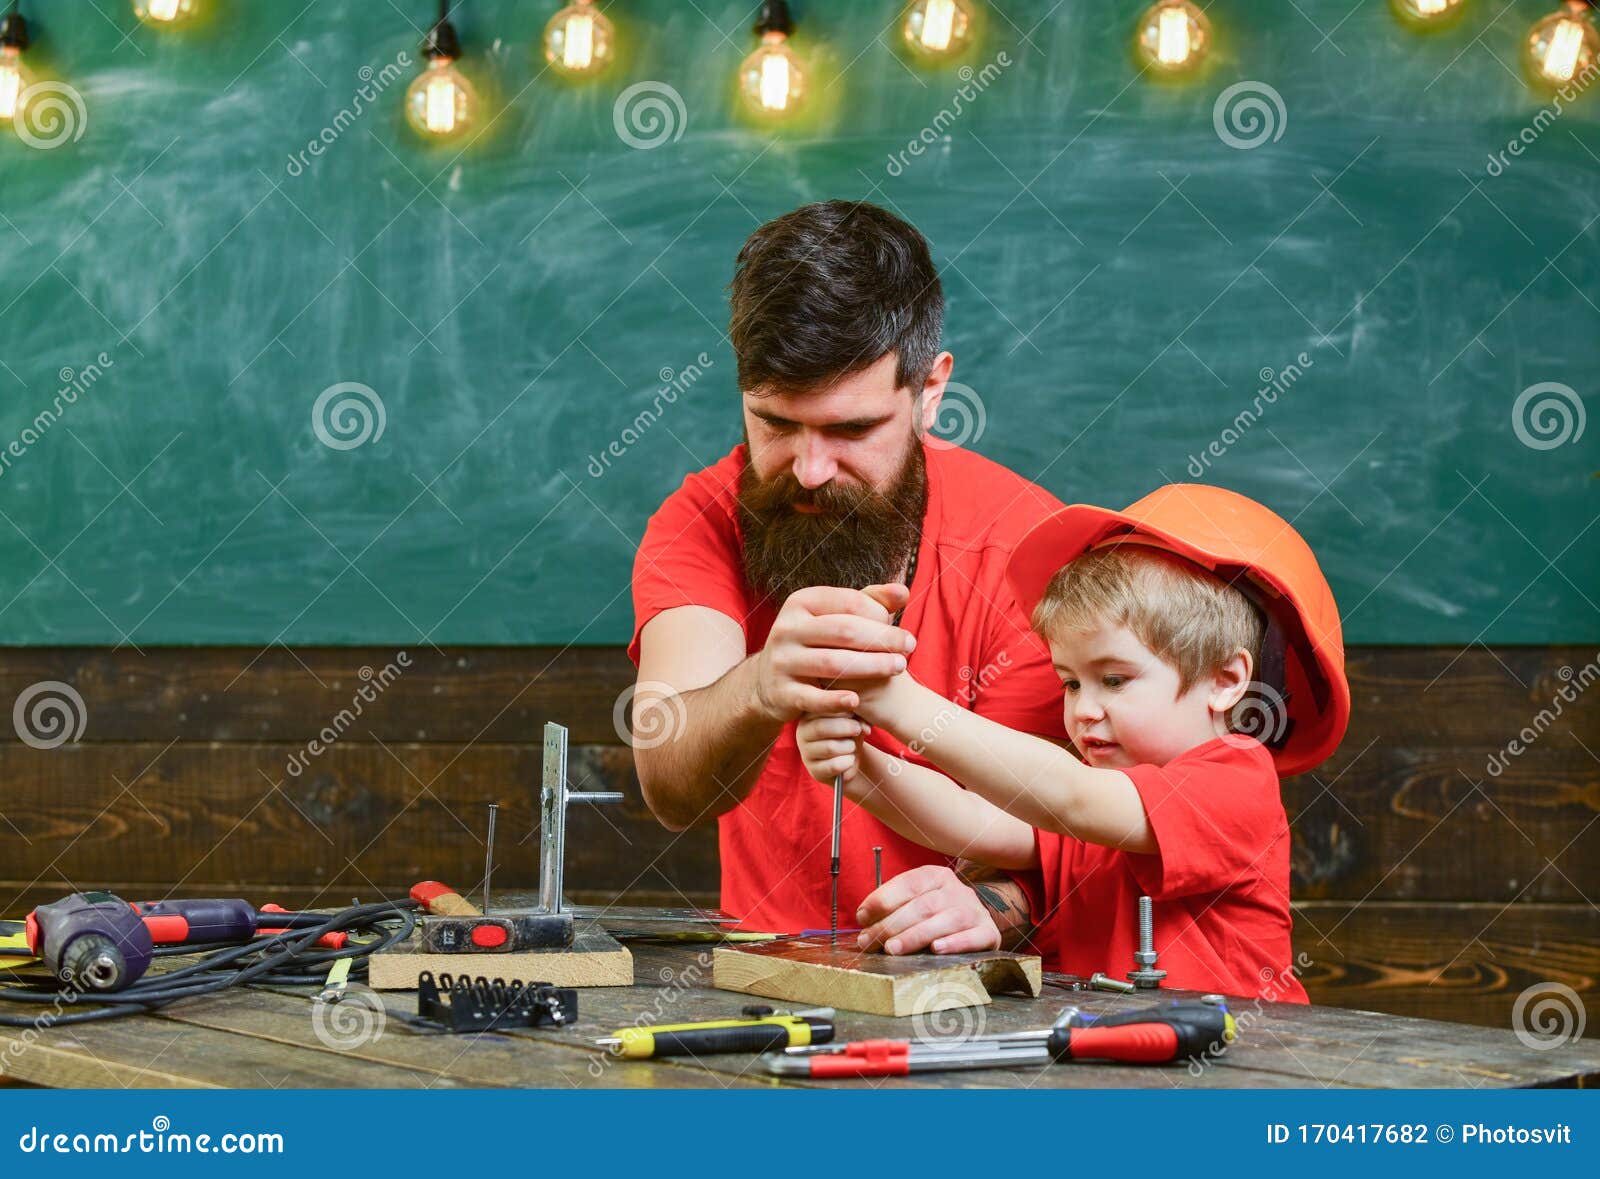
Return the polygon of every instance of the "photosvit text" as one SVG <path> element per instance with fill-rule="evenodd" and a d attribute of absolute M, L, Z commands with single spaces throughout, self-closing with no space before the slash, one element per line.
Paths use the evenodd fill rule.
<path fill-rule="evenodd" d="M 1427 1125 L 1423 1123 L 1311 1123 L 1292 1126 L 1281 1123 L 1268 1123 L 1265 1129 L 1266 1141 L 1273 1145 L 1351 1144 L 1427 1145 L 1459 1143 L 1463 1145 L 1571 1145 L 1571 1126 L 1565 1123 L 1536 1127 L 1506 1125 L 1494 1126 L 1477 1123 Z"/>

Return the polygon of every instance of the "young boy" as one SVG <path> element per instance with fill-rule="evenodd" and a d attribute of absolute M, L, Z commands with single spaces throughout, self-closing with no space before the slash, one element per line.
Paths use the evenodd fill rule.
<path fill-rule="evenodd" d="M 1225 489 L 1169 484 L 1120 513 L 1078 504 L 1036 525 L 1011 556 L 1008 581 L 1050 649 L 1064 688 L 1064 721 L 1081 761 L 1048 741 L 999 726 L 933 693 L 905 674 L 860 685 L 857 716 L 807 718 L 796 735 L 805 766 L 822 783 L 843 772 L 850 796 L 902 834 L 936 850 L 1006 870 L 1040 869 L 1044 894 L 1032 897 L 1036 944 L 1053 970 L 1120 977 L 1134 966 L 1140 895 L 1153 897 L 1155 944 L 1167 986 L 1305 1002 L 1305 992 L 1290 970 L 1289 837 L 1278 776 L 1310 769 L 1333 753 L 1350 713 L 1340 626 L 1332 594 L 1310 550 L 1290 525 L 1261 505 Z"/>

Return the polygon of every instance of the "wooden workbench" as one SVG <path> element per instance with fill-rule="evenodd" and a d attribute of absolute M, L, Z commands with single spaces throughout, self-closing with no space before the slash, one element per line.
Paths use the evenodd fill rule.
<path fill-rule="evenodd" d="M 750 1056 L 720 1056 L 698 1061 L 623 1062 L 598 1055 L 588 1045 L 617 1026 L 731 1016 L 750 998 L 712 989 L 709 947 L 635 946 L 636 985 L 580 992 L 580 1021 L 574 1028 L 485 1035 L 420 1035 L 396 1017 L 387 1019 L 380 1037 L 344 1050 L 320 1042 L 313 1025 L 311 992 L 282 989 L 237 991 L 179 1003 L 153 1015 L 45 1032 L 24 1047 L 21 1030 L 0 1028 L 0 1058 L 11 1080 L 59 1087 L 453 1087 L 494 1086 L 656 1088 L 809 1086 L 812 1082 L 772 1077 Z M 1244 1024 L 1240 1040 L 1224 1059 L 1195 1074 L 1185 1066 L 1145 1068 L 1073 1063 L 1040 1069 L 951 1072 L 841 1085 L 1028 1088 L 1461 1087 L 1600 1084 L 1600 1040 L 1588 1039 L 1545 1051 L 1526 1047 L 1511 1031 L 1343 1009 L 1235 1002 L 1231 1007 Z M 1149 997 L 1070 992 L 1048 986 L 1039 1001 L 999 996 L 989 1008 L 942 1013 L 933 1031 L 947 1033 L 970 1028 L 975 1018 L 990 1032 L 1042 1027 L 1070 1003 L 1098 1013 L 1149 1001 Z M 841 1039 L 910 1035 L 913 1021 L 839 1013 Z M 392 992 L 381 997 L 391 1012 L 415 1012 L 415 996 Z"/>

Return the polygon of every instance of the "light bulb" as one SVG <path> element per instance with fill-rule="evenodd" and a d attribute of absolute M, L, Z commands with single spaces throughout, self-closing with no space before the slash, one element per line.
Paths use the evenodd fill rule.
<path fill-rule="evenodd" d="M 13 46 L 2 46 L 0 50 L 0 119 L 11 120 L 16 116 L 22 103 L 22 96 L 30 83 L 31 79 L 21 60 L 21 50 Z"/>
<path fill-rule="evenodd" d="M 789 113 L 803 101 L 806 91 L 805 71 L 799 59 L 788 45 L 786 35 L 780 32 L 766 32 L 763 36 L 761 45 L 744 60 L 739 71 L 740 93 L 747 105 L 758 115 L 776 117 Z"/>
<path fill-rule="evenodd" d="M 171 27 L 185 23 L 195 15 L 200 7 L 199 0 L 135 0 L 134 9 L 136 16 L 145 23 L 160 27 Z"/>
<path fill-rule="evenodd" d="M 1413 28 L 1426 29 L 1441 27 L 1452 22 L 1463 11 L 1462 0 L 1391 0 L 1391 7 L 1401 22 Z"/>
<path fill-rule="evenodd" d="M 1210 23 L 1204 13 L 1189 0 L 1159 0 L 1140 17 L 1136 33 L 1136 52 L 1142 65 L 1162 75 L 1178 75 L 1194 69 L 1204 60 L 1212 39 Z"/>
<path fill-rule="evenodd" d="M 1535 79 L 1546 85 L 1560 87 L 1577 78 L 1587 84 L 1600 56 L 1600 33 L 1589 18 L 1587 6 L 1580 3 L 1569 3 L 1566 10 L 1546 17 L 1533 26 L 1525 42 L 1524 62 Z"/>
<path fill-rule="evenodd" d="M 405 101 L 406 116 L 412 127 L 425 138 L 440 139 L 458 135 L 476 123 L 478 100 L 473 87 L 455 66 L 452 58 L 440 55 L 431 56 L 426 69 L 409 86 Z"/>
<path fill-rule="evenodd" d="M 907 46 L 915 55 L 931 60 L 957 57 L 969 46 L 974 28 L 973 16 L 968 0 L 917 0 L 907 8 L 902 21 L 902 35 Z"/>
<path fill-rule="evenodd" d="M 543 39 L 545 59 L 554 70 L 568 77 L 588 77 L 601 73 L 613 59 L 614 28 L 611 21 L 596 9 L 591 0 L 579 0 L 557 12 L 546 26 Z"/>

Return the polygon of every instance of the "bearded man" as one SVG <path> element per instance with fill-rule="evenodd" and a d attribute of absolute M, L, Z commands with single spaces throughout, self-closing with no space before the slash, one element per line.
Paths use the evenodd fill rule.
<path fill-rule="evenodd" d="M 1003 467 L 931 435 L 954 363 L 941 344 L 944 298 L 926 240 L 912 225 L 870 203 L 832 201 L 804 206 L 756 229 L 739 252 L 731 285 L 731 340 L 736 356 L 746 441 L 714 465 L 690 475 L 650 519 L 632 571 L 635 628 L 628 652 L 638 667 L 634 711 L 659 710 L 652 740 L 638 743 L 634 756 L 645 799 L 658 820 L 672 830 L 718 821 L 723 907 L 751 928 L 786 933 L 827 927 L 830 913 L 832 793 L 808 777 L 795 747 L 794 722 L 806 714 L 848 713 L 857 703 L 847 681 L 909 671 L 923 684 L 1001 724 L 1064 742 L 1059 687 L 1047 650 L 1029 627 L 1003 579 L 1007 557 L 1028 528 L 1061 506 L 1053 496 Z M 842 835 L 841 926 L 859 921 L 863 948 L 960 952 L 1016 943 L 1031 924 L 1023 889 L 1004 877 L 972 884 L 958 875 L 959 862 L 918 846 L 847 802 Z M 915 760 L 916 751 L 876 732 L 869 739 L 888 751 Z M 885 884 L 875 889 L 873 847 L 881 847 Z"/>

